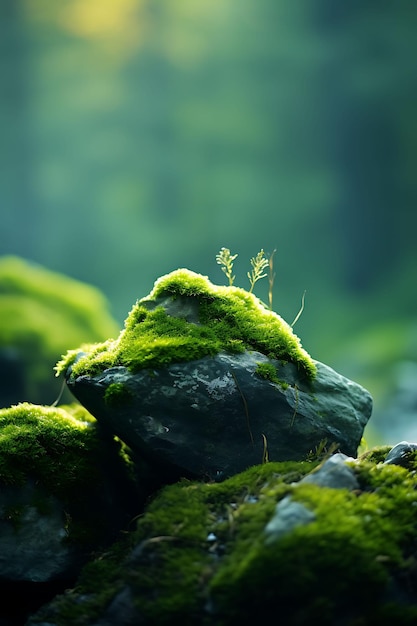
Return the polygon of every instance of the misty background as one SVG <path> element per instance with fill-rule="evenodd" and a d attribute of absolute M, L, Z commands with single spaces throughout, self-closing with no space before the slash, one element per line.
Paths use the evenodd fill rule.
<path fill-rule="evenodd" d="M 261 249 L 275 256 L 274 309 L 290 323 L 296 317 L 305 291 L 305 308 L 294 329 L 311 355 L 368 388 L 376 402 L 368 440 L 375 442 L 417 438 L 417 320 L 416 316 L 417 222 L 416 10 L 413 1 L 335 3 L 328 0 L 304 0 L 294 3 L 278 0 L 117 0 L 2 0 L 0 10 L 0 255 L 14 255 L 98 287 L 107 298 L 111 313 L 120 327 L 135 301 L 148 293 L 159 276 L 182 266 L 205 274 L 215 283 L 227 282 L 214 258 L 223 245 L 239 256 L 235 260 L 236 285 L 247 288 L 250 259 Z M 267 301 L 268 286 L 266 279 L 256 284 L 255 294 Z"/>

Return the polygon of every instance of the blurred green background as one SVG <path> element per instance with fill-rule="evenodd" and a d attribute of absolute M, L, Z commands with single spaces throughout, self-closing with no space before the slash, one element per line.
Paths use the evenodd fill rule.
<path fill-rule="evenodd" d="M 310 354 L 367 387 L 375 398 L 374 422 L 368 436 L 371 443 L 393 437 L 410 438 L 417 415 L 416 384 L 417 338 L 416 298 L 417 90 L 417 14 L 413 0 L 336 3 L 330 0 L 180 0 L 62 0 L 2 0 L 0 10 L 0 198 L 1 208 L 0 255 L 15 255 L 98 288 L 107 297 L 112 315 L 120 326 L 136 299 L 147 294 L 158 276 L 182 266 L 209 276 L 213 282 L 226 282 L 214 256 L 223 245 L 239 255 L 235 262 L 236 284 L 246 288 L 250 260 L 262 247 L 267 254 L 275 250 L 274 309 L 291 323 L 306 290 L 305 309 L 295 329 Z M 404 381 L 404 369 L 416 405 L 404 422 L 397 411 L 398 436 L 386 413 Z M 259 297 L 267 299 L 267 282 L 254 289 Z"/>

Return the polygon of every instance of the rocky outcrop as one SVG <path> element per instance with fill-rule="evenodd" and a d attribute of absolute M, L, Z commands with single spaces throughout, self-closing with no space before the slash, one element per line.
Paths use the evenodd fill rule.
<path fill-rule="evenodd" d="M 288 626 L 313 623 L 318 618 L 321 624 L 350 626 L 359 622 L 367 626 L 388 610 L 393 619 L 417 615 L 400 602 L 414 603 L 413 529 L 417 519 L 414 504 L 416 466 L 413 444 L 403 443 L 387 457 L 387 449 L 355 461 L 358 446 L 372 409 L 372 398 L 365 389 L 310 357 L 289 325 L 250 293 L 234 287 L 215 287 L 203 276 L 180 269 L 158 280 L 149 296 L 135 303 L 118 338 L 67 352 L 57 367 L 57 373 L 65 373 L 67 385 L 83 406 L 50 407 L 22 404 L 0 411 L 0 591 L 5 598 L 21 593 L 20 605 L 5 602 L 0 609 L 0 621 L 8 626 L 97 626 L 176 623 L 233 626 L 251 624 L 278 611 L 280 620 Z"/>

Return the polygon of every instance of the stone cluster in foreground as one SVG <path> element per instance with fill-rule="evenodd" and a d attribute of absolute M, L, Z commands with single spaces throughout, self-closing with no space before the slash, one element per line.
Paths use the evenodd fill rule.
<path fill-rule="evenodd" d="M 310 357 L 288 324 L 249 293 L 241 289 L 213 286 L 206 278 L 184 269 L 158 279 L 152 292 L 133 307 L 118 338 L 68 351 L 57 367 L 80 404 L 50 407 L 22 403 L 0 411 L 0 591 L 5 599 L 0 608 L 1 626 L 122 626 L 179 624 L 205 626 L 240 626 L 273 619 L 288 626 L 319 624 L 333 626 L 411 625 L 417 623 L 417 445 L 405 442 L 356 455 L 372 410 L 372 398 L 364 388 Z"/>

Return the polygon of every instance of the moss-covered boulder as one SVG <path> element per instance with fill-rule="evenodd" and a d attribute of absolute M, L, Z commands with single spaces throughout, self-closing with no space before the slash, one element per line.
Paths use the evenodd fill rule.
<path fill-rule="evenodd" d="M 161 491 L 138 521 L 136 530 L 84 569 L 73 593 L 60 596 L 29 620 L 30 626 L 45 624 L 52 626 L 108 624 L 127 626 L 133 624 L 243 626 L 261 622 L 300 626 L 318 624 L 325 626 L 410 626 L 417 623 L 417 463 L 415 450 L 409 451 L 406 468 L 383 462 L 389 451 L 388 447 L 374 450 L 356 460 L 339 455 L 323 460 L 262 464 L 220 483 L 201 483 L 182 481 Z"/>
<path fill-rule="evenodd" d="M 268 459 L 272 461 L 302 459 L 324 439 L 350 455 L 355 455 L 372 408 L 372 398 L 366 390 L 310 357 L 289 325 L 276 313 L 268 309 L 251 293 L 236 287 L 215 286 L 204 276 L 182 269 L 160 278 L 149 295 L 136 303 L 125 322 L 125 327 L 117 339 L 69 351 L 57 367 L 58 373 L 65 372 L 68 386 L 80 402 L 104 425 L 152 462 L 168 464 L 187 477 L 224 478 Z"/>
<path fill-rule="evenodd" d="M 120 536 L 121 532 L 127 529 L 131 519 L 143 510 L 144 493 L 137 481 L 127 449 L 117 440 L 103 437 L 95 420 L 86 410 L 77 405 L 57 408 L 23 403 L 0 411 L 0 595 L 2 599 L 0 610 L 0 622 L 8 609 L 13 613 L 15 606 L 9 607 L 5 599 L 20 594 L 20 603 L 17 608 L 28 608 L 28 598 L 33 596 L 36 605 L 36 591 L 44 589 L 61 590 L 74 581 L 81 567 L 91 556 L 93 551 L 102 550 Z"/>
<path fill-rule="evenodd" d="M 53 367 L 62 354 L 71 346 L 88 341 L 100 341 L 116 335 L 119 329 L 109 313 L 107 303 L 99 291 L 95 288 L 17 257 L 6 256 L 0 259 L 0 407 L 5 407 L 24 401 L 40 404 L 51 404 L 57 397 L 60 390 L 59 382 L 53 378 Z M 68 393 L 65 401 L 71 400 Z"/>

